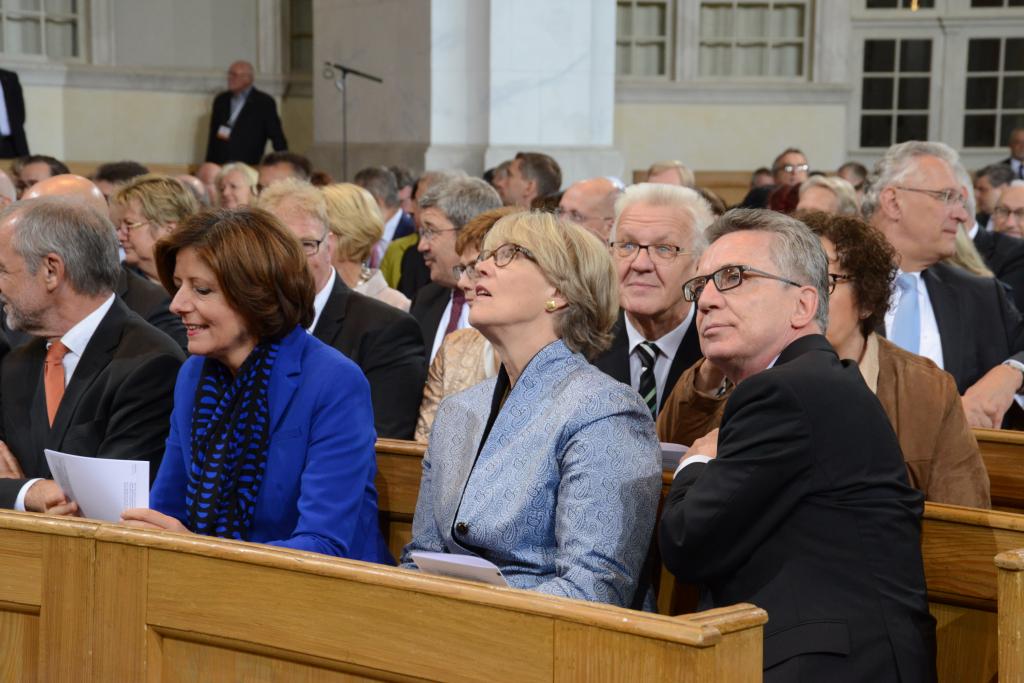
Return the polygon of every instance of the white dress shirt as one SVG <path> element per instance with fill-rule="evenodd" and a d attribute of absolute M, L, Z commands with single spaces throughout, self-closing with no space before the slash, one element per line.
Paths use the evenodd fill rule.
<path fill-rule="evenodd" d="M 432 362 L 444 338 L 447 327 L 451 318 L 452 306 L 452 299 L 450 295 L 446 306 L 435 334 L 428 364 Z M 468 319 L 470 308 L 468 303 L 464 303 L 455 329 L 462 329 L 470 326 Z"/>
<path fill-rule="evenodd" d="M 920 272 L 907 273 L 915 278 L 920 318 L 920 337 L 918 354 L 932 360 L 940 368 L 944 368 L 941 338 L 926 286 Z M 891 339 L 893 324 L 901 295 L 901 289 L 894 287 L 889 307 L 884 317 L 886 337 Z M 896 277 L 904 273 L 900 269 Z"/>
<path fill-rule="evenodd" d="M 102 320 L 113 305 L 115 297 L 112 293 L 101 305 L 67 331 L 60 340 L 68 350 L 62 361 L 66 389 L 88 344 Z M 14 510 L 19 511 L 25 511 L 24 500 L 28 490 L 39 478 L 29 480 L 21 489 L 15 501 Z M 47 344 L 48 350 L 51 344 Z"/>
<path fill-rule="evenodd" d="M 628 342 L 631 385 L 635 390 L 639 390 L 640 377 L 643 370 L 643 364 L 636 350 L 637 346 L 643 342 L 648 341 L 657 345 L 659 352 L 655 359 L 654 372 L 657 394 L 657 405 L 661 406 L 664 391 L 671 365 L 685 335 L 694 318 L 695 306 L 691 305 L 687 315 L 681 324 L 657 340 L 647 340 L 639 330 L 631 323 L 629 313 L 624 316 L 626 330 Z"/>
<path fill-rule="evenodd" d="M 337 276 L 336 272 L 332 267 L 330 276 L 324 287 L 315 295 L 314 302 L 314 317 L 311 324 L 306 331 L 312 334 L 317 324 L 328 299 L 332 291 Z"/>

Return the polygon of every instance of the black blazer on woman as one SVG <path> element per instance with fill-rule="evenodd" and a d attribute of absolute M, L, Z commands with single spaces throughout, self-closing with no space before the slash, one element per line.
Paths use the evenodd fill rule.
<path fill-rule="evenodd" d="M 690 464 L 676 476 L 666 501 L 660 529 L 661 553 L 666 566 L 682 581 L 702 583 L 701 607 L 708 608 L 750 601 L 770 614 L 764 635 L 765 681 L 935 681 L 935 623 L 928 610 L 920 542 L 923 495 L 909 486 L 899 445 L 886 414 L 852 361 L 841 361 L 823 336 L 813 335 L 794 340 L 782 353 L 774 366 L 739 383 L 728 400 L 721 423 L 717 458 L 706 464 Z"/>

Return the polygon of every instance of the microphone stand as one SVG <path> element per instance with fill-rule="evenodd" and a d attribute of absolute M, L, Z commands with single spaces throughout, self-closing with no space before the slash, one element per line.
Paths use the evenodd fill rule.
<path fill-rule="evenodd" d="M 323 74 L 325 78 L 333 78 L 336 70 L 338 75 L 335 81 L 336 88 L 342 93 L 342 129 L 343 139 L 342 162 L 342 181 L 348 182 L 348 155 L 349 137 L 347 131 L 347 96 L 346 79 L 349 74 L 379 83 L 383 83 L 382 79 L 373 75 L 336 63 L 326 62 Z"/>

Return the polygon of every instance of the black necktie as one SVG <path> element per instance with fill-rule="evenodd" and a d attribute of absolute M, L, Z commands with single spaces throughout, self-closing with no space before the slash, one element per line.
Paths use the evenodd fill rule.
<path fill-rule="evenodd" d="M 636 350 L 639 356 L 642 366 L 639 382 L 639 393 L 649 409 L 653 417 L 657 416 L 658 409 L 657 386 L 654 374 L 655 361 L 661 350 L 652 342 L 644 341 L 637 345 Z"/>

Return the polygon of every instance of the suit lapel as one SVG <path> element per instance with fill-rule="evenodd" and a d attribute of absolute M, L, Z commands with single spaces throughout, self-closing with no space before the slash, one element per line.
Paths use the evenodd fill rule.
<path fill-rule="evenodd" d="M 83 396 L 97 377 L 109 364 L 122 336 L 124 323 L 128 313 L 127 309 L 121 300 L 115 297 L 113 305 L 104 317 L 90 339 L 76 367 L 59 406 L 47 442 L 55 447 L 61 443 Z"/>
<path fill-rule="evenodd" d="M 321 313 L 316 326 L 312 332 L 315 337 L 326 344 L 333 346 L 342 329 L 346 314 L 350 290 L 342 281 L 340 275 L 335 274 L 335 280 L 330 294 Z"/>
<path fill-rule="evenodd" d="M 942 278 L 941 264 L 927 269 L 922 273 L 939 332 L 942 349 L 944 369 L 956 378 L 961 376 L 961 358 L 964 345 L 962 337 L 964 328 L 956 294 Z"/>
<path fill-rule="evenodd" d="M 283 339 L 273 369 L 268 398 L 270 405 L 270 434 L 274 435 L 298 387 L 301 370 L 302 347 L 307 333 L 303 329 L 297 328 Z"/>

